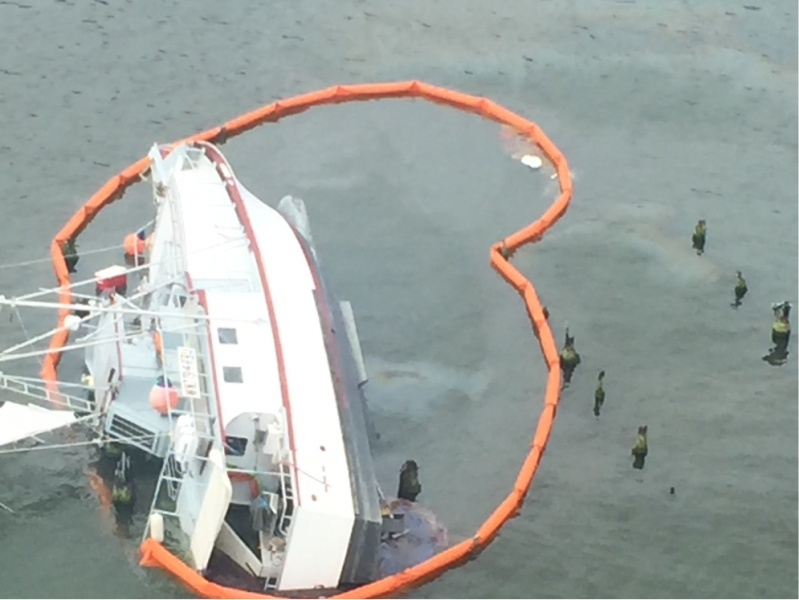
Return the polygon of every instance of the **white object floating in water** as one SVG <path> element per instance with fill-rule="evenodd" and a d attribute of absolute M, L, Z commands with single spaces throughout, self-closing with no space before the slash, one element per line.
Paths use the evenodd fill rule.
<path fill-rule="evenodd" d="M 81 325 L 81 318 L 76 315 L 69 315 L 65 317 L 64 324 L 65 328 L 72 332 L 78 331 Z"/>
<path fill-rule="evenodd" d="M 162 543 L 164 539 L 164 522 L 162 514 L 158 513 L 151 513 L 148 520 L 149 522 L 150 537 L 156 540 L 157 542 Z"/>
<path fill-rule="evenodd" d="M 524 155 L 521 159 L 521 163 L 530 168 L 534 170 L 538 170 L 542 166 L 543 162 L 541 158 L 537 156 L 527 154 L 529 155 Z"/>
<path fill-rule="evenodd" d="M 0 408 L 0 446 L 9 444 L 74 423 L 76 419 L 74 414 L 67 410 L 48 410 L 32 404 L 23 405 L 8 401 Z"/>

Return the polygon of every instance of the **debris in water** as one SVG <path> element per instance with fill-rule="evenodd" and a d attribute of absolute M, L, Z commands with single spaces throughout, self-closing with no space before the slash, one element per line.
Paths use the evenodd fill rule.
<path fill-rule="evenodd" d="M 521 163 L 533 170 L 539 170 L 543 164 L 543 162 L 541 158 L 537 156 L 529 154 L 525 154 L 521 159 Z"/>

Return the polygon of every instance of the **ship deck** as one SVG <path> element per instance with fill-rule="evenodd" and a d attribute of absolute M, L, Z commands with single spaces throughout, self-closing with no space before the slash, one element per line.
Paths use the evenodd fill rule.
<path fill-rule="evenodd" d="M 149 394 L 156 380 L 164 372 L 157 366 L 154 343 L 148 332 L 142 334 L 120 345 L 122 370 L 118 393 L 114 401 L 110 404 L 106 421 L 106 432 L 115 437 L 125 439 L 132 438 L 131 444 L 163 458 L 169 445 L 170 420 L 151 407 L 149 400 Z M 162 335 L 166 375 L 175 386 L 179 385 L 180 378 L 177 362 L 177 349 L 182 343 L 182 335 L 165 331 Z"/>

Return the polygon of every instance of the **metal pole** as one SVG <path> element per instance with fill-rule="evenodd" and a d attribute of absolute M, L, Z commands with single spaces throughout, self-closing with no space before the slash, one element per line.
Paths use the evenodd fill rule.
<path fill-rule="evenodd" d="M 93 307 L 81 304 L 54 302 L 21 300 L 20 298 L 14 298 L 8 299 L 4 295 L 0 295 L 0 305 L 4 305 L 14 307 L 44 308 L 88 311 L 96 313 L 111 313 L 159 317 L 166 318 L 208 318 L 204 315 L 191 315 L 184 313 L 167 313 L 160 311 L 156 311 L 141 309 L 128 309 L 122 308 L 118 305 L 104 306 L 97 306 Z"/>

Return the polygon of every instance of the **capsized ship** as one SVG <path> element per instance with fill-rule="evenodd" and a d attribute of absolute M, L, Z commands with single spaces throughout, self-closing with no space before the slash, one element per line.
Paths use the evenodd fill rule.
<path fill-rule="evenodd" d="M 172 434 L 153 438 L 151 451 L 165 457 L 164 470 L 153 504 L 153 516 L 162 515 L 168 531 L 170 518 L 189 543 L 191 567 L 205 571 L 215 548 L 247 572 L 265 581 L 266 589 L 287 590 L 336 587 L 366 582 L 377 578 L 382 519 L 377 484 L 369 446 L 366 403 L 361 388 L 367 379 L 350 304 L 334 303 L 322 281 L 303 202 L 286 196 L 276 211 L 253 196 L 235 177 L 223 155 L 212 145 L 199 142 L 167 151 L 156 146 L 150 154 L 158 211 L 149 241 L 147 282 L 149 325 L 155 336 L 141 338 L 118 363 L 131 366 L 108 413 L 109 434 L 129 424 L 153 434 Z M 180 382 L 179 403 L 173 408 L 168 400 L 166 418 L 145 403 L 153 382 L 161 374 L 170 382 Z M 111 360 L 94 362 L 93 380 L 106 381 L 118 352 L 109 346 L 105 351 Z M 235 518 L 240 506 L 252 522 Z"/>
<path fill-rule="evenodd" d="M 155 219 L 125 241 L 125 262 L 94 274 L 94 295 L 75 302 L 65 324 L 71 331 L 86 333 L 72 347 L 85 347 L 84 387 L 88 396 L 60 394 L 78 418 L 94 425 L 104 439 L 116 441 L 163 460 L 145 532 L 206 578 L 244 589 L 274 591 L 335 590 L 364 584 L 422 561 L 446 545 L 445 531 L 432 521 L 413 514 L 413 502 L 388 502 L 379 490 L 370 445 L 376 437 L 363 391 L 367 376 L 351 305 L 334 299 L 323 280 L 303 201 L 286 195 L 274 210 L 244 188 L 219 150 L 207 142 L 188 142 L 171 147 L 154 145 L 150 153 Z M 72 416 L 46 428 L 76 421 Z M 43 429 L 30 424 L 26 435 Z M 4 388 L 14 380 L 4 375 Z M 409 540 L 401 537 L 414 528 Z M 410 528 L 402 526 L 406 514 Z"/>

